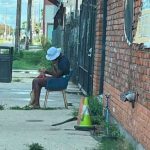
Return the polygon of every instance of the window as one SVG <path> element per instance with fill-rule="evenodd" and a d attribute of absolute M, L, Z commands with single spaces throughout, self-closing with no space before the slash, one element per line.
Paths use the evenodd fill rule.
<path fill-rule="evenodd" d="M 143 0 L 142 3 L 142 8 L 141 17 L 140 15 L 138 22 L 137 29 L 134 39 L 134 41 L 132 42 L 140 44 L 143 43 L 145 48 L 149 48 L 150 46 L 150 26 L 149 28 L 150 24 L 150 0 Z"/>
<path fill-rule="evenodd" d="M 124 23 L 124 31 L 126 39 L 129 45 L 132 43 L 133 39 L 132 28 L 133 22 L 133 18 L 134 10 L 133 12 L 134 8 L 134 0 L 125 0 L 125 5 L 124 20 L 125 18 Z"/>

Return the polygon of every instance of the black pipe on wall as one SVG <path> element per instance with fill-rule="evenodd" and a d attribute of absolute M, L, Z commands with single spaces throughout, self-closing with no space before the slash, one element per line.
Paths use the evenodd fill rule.
<path fill-rule="evenodd" d="M 99 94 L 103 94 L 103 88 L 104 82 L 104 78 L 105 64 L 105 58 L 106 44 L 106 34 L 107 20 L 107 4 L 108 0 L 103 0 L 103 20 L 102 24 L 103 28 L 102 35 L 102 57 L 101 64 L 100 68 L 101 66 L 100 71 L 100 81 Z"/>

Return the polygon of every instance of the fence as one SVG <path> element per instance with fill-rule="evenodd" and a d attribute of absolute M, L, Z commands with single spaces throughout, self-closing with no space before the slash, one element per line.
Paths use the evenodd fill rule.
<path fill-rule="evenodd" d="M 73 13 L 71 17 L 70 16 L 70 21 L 66 20 L 66 23 L 64 33 L 64 49 L 66 54 L 69 58 L 71 61 L 71 66 L 77 70 L 76 73 L 75 83 L 78 83 L 79 85 L 86 94 L 91 94 L 92 92 L 92 83 L 93 75 L 92 77 L 93 71 L 93 57 L 95 45 L 95 32 L 96 4 L 96 0 L 83 0 L 83 1 L 80 8 L 80 14 L 79 18 L 74 18 L 74 17 Z"/>

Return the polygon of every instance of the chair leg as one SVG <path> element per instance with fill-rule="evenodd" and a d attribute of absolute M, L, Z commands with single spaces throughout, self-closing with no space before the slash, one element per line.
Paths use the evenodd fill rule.
<path fill-rule="evenodd" d="M 34 92 L 33 89 L 30 93 L 30 98 L 29 105 L 32 105 L 34 100 Z"/>
<path fill-rule="evenodd" d="M 65 108 L 68 109 L 67 98 L 66 99 L 66 94 L 65 90 L 62 90 L 62 92 L 64 100 Z"/>
<path fill-rule="evenodd" d="M 46 92 L 44 104 L 44 108 L 46 108 L 47 104 L 48 97 L 49 93 L 48 89 Z"/>

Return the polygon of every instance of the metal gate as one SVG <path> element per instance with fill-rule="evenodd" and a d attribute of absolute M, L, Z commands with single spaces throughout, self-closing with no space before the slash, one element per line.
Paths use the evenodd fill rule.
<path fill-rule="evenodd" d="M 67 19 L 65 23 L 64 34 L 64 50 L 65 56 L 66 54 L 68 58 L 69 58 L 71 66 L 72 69 L 76 71 L 73 72 L 75 72 L 72 78 L 73 81 L 76 85 L 78 82 L 78 70 L 77 72 L 78 68 L 78 47 L 79 39 L 78 41 L 79 35 L 79 17 L 74 15 L 73 12 L 68 20 Z"/>
<path fill-rule="evenodd" d="M 93 86 L 93 57 L 95 45 L 95 31 L 96 13 L 96 0 L 83 0 L 80 10 L 80 14 L 79 33 L 79 41 L 78 56 L 79 74 L 79 85 L 87 95 L 88 95 L 92 94 Z"/>

